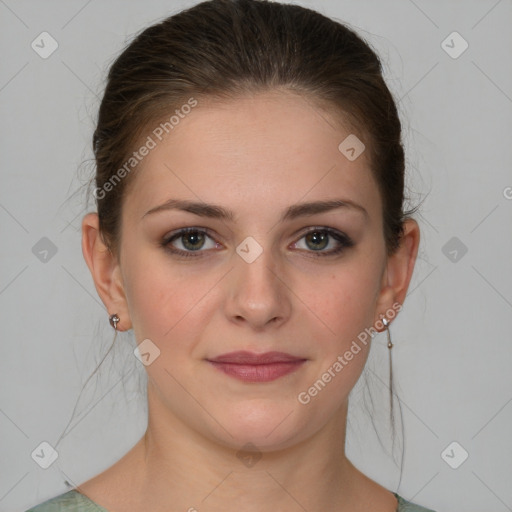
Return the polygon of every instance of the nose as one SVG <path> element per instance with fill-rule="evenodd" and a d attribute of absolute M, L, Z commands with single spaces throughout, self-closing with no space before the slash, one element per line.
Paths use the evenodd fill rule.
<path fill-rule="evenodd" d="M 245 324 L 256 330 L 262 330 L 271 326 L 278 327 L 287 321 L 290 316 L 291 309 L 290 290 L 287 285 L 287 280 L 282 268 L 274 261 L 270 250 L 264 250 L 257 259 L 249 263 L 237 254 L 233 257 L 235 268 L 229 274 L 227 299 L 225 303 L 226 315 L 231 321 L 241 325 Z"/>

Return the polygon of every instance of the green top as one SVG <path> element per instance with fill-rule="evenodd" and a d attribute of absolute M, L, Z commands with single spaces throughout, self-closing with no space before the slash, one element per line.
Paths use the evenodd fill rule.
<path fill-rule="evenodd" d="M 106 509 L 98 505 L 86 496 L 73 489 L 67 492 L 50 499 L 24 512 L 108 512 Z M 398 501 L 398 507 L 396 512 L 435 512 L 431 510 L 410 502 L 401 497 L 397 494 L 393 492 Z"/>

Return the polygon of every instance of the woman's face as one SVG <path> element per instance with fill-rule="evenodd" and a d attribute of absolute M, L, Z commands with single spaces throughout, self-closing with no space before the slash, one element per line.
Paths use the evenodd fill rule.
<path fill-rule="evenodd" d="M 199 104 L 161 141 L 152 133 L 156 146 L 141 160 L 123 205 L 119 274 L 137 344 L 149 339 L 145 346 L 151 407 L 211 439 L 238 448 L 250 441 L 262 451 L 287 447 L 314 434 L 340 414 L 364 366 L 370 345 L 358 342 L 358 336 L 377 321 L 393 303 L 385 292 L 386 256 L 379 191 L 369 169 L 366 151 L 354 159 L 361 147 L 343 152 L 338 147 L 352 132 L 336 127 L 326 114 L 296 95 L 272 92 L 223 103 Z M 268 381 L 240 380 L 207 361 L 226 353 L 242 350 L 257 353 L 280 351 L 305 360 L 290 373 Z M 301 214 L 300 204 L 344 200 L 346 206 Z M 158 208 L 170 200 L 198 203 L 194 213 L 178 208 Z M 307 392 L 330 369 L 331 379 L 315 395 Z M 348 360 L 344 355 L 356 340 L 361 349 Z M 193 228 L 198 231 L 173 237 L 184 228 Z M 333 369 L 337 360 L 343 369 Z"/>

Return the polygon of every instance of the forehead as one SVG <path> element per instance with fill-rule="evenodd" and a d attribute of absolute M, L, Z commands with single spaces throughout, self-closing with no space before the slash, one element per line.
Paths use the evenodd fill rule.
<path fill-rule="evenodd" d="M 198 100 L 197 105 L 186 115 L 182 115 L 172 129 L 160 139 L 154 134 L 162 132 L 162 125 L 155 124 L 156 130 L 147 132 L 155 145 L 137 166 L 133 183 L 128 193 L 130 210 L 141 216 L 146 210 L 172 197 L 184 198 L 226 205 L 236 210 L 235 203 L 255 211 L 278 209 L 298 201 L 344 197 L 364 205 L 367 210 L 379 211 L 380 201 L 379 194 L 370 170 L 368 153 L 365 149 L 355 160 L 351 160 L 340 149 L 341 143 L 354 135 L 349 128 L 302 96 L 275 91 L 232 99 L 228 101 Z"/>

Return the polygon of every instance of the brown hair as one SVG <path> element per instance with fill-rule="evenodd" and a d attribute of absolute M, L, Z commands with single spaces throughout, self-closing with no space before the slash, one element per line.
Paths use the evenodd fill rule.
<path fill-rule="evenodd" d="M 392 254 L 400 245 L 404 222 L 415 210 L 403 212 L 404 192 L 404 153 L 401 141 L 401 125 L 394 100 L 383 79 L 380 61 L 375 52 L 353 31 L 346 26 L 312 10 L 299 6 L 259 0 L 210 0 L 178 13 L 144 30 L 128 45 L 111 66 L 93 138 L 93 146 L 96 163 L 96 189 L 104 192 L 95 194 L 101 234 L 110 251 L 119 257 L 121 211 L 124 197 L 134 174 L 130 173 L 110 186 L 115 174 L 130 157 L 138 141 L 167 114 L 194 98 L 227 99 L 245 94 L 274 89 L 297 93 L 321 107 L 340 114 L 340 121 L 348 122 L 368 148 L 370 165 L 382 196 L 384 235 L 388 255 Z"/>

